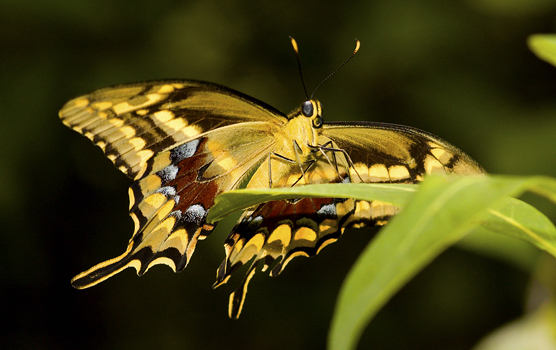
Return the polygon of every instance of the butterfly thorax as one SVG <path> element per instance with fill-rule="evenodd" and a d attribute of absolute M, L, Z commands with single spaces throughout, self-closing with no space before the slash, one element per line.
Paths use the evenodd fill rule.
<path fill-rule="evenodd" d="M 308 100 L 303 103 L 301 107 L 296 109 L 289 113 L 287 117 L 288 121 L 282 127 L 273 129 L 275 141 L 274 147 L 266 159 L 261 165 L 251 179 L 247 187 L 251 188 L 292 186 L 297 181 L 300 185 L 305 181 L 299 181 L 303 175 L 302 168 L 306 168 L 308 163 L 314 159 L 319 145 L 318 141 L 322 130 L 321 103 L 315 100 Z"/>

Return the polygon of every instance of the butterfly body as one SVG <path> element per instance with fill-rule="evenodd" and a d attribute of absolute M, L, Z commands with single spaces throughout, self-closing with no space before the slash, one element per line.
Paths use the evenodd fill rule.
<path fill-rule="evenodd" d="M 454 173 L 479 176 L 485 172 L 476 162 L 455 147 L 435 136 L 411 127 L 380 123 L 322 123 L 322 105 L 316 100 L 305 101 L 299 108 L 286 115 L 266 104 L 242 93 L 212 83 L 185 81 L 158 81 L 117 86 L 101 89 L 69 101 L 59 113 L 63 123 L 92 140 L 120 170 L 134 180 L 130 190 L 130 214 L 136 227 L 126 251 L 120 256 L 97 265 L 75 277 L 71 283 L 77 288 L 86 288 L 101 282 L 128 267 L 134 267 L 140 275 L 156 264 L 164 264 L 179 272 L 186 267 L 198 241 L 207 237 L 216 225 L 206 222 L 206 216 L 218 194 L 237 188 L 247 181 L 247 188 L 283 187 L 319 183 L 364 182 L 378 183 L 417 183 L 428 173 Z M 216 286 L 226 282 L 233 271 L 250 261 L 254 261 L 246 277 L 230 300 L 230 316 L 237 317 L 241 311 L 248 283 L 259 261 L 264 260 L 264 269 L 272 267 L 271 275 L 278 275 L 293 257 L 316 255 L 322 248 L 338 239 L 346 227 L 383 224 L 400 209 L 387 203 L 328 198 L 306 198 L 298 200 L 268 202 L 245 212 L 225 243 L 226 258 L 218 270 Z"/>

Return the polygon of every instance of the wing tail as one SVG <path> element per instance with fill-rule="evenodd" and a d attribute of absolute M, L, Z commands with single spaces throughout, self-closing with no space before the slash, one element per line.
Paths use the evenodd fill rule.
<path fill-rule="evenodd" d="M 83 289 L 91 287 L 105 280 L 129 267 L 135 267 L 137 271 L 139 271 L 139 267 L 135 265 L 138 260 L 132 260 L 130 253 L 132 249 L 131 243 L 126 252 L 117 257 L 98 264 L 83 272 L 75 276 L 71 281 L 72 286 L 77 289 Z"/>

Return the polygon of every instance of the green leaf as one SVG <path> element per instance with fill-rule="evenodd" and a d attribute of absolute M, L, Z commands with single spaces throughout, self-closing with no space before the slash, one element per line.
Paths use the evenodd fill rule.
<path fill-rule="evenodd" d="M 512 198 L 504 198 L 503 201 L 488 209 L 486 215 L 481 221 L 481 226 L 486 229 L 496 233 L 502 234 L 528 242 L 556 257 L 556 228 L 552 222 L 543 214 L 535 208 L 525 202 Z"/>
<path fill-rule="evenodd" d="M 243 210 L 254 205 L 269 201 L 301 197 L 342 198 L 355 198 L 370 201 L 377 200 L 401 206 L 408 202 L 415 193 L 417 189 L 417 185 L 397 184 L 325 184 L 313 185 L 285 188 L 263 189 L 244 189 L 227 192 L 216 197 L 215 204 L 210 210 L 207 219 L 208 222 L 215 222 L 220 220 L 236 211 Z"/>
<path fill-rule="evenodd" d="M 548 62 L 556 66 L 556 35 L 539 34 L 529 36 L 527 43 L 529 47 L 539 58 Z"/>
<path fill-rule="evenodd" d="M 554 194 L 548 193 L 556 181 L 542 177 L 520 178 L 505 177 L 463 178 L 448 184 L 442 178 L 427 178 L 413 199 L 398 216 L 380 232 L 361 255 L 346 279 L 339 296 L 329 335 L 329 348 L 334 350 L 339 349 L 354 349 L 360 336 L 368 322 L 378 311 L 403 285 L 443 251 L 463 237 L 472 229 L 483 222 L 484 216 L 491 215 L 513 228 L 512 234 L 525 238 L 536 240 L 535 236 L 530 234 L 531 230 L 523 230 L 505 217 L 513 217 L 506 212 L 512 208 L 500 203 L 505 197 L 518 195 L 527 189 L 535 189 L 551 198 Z M 486 210 L 490 207 L 496 208 L 487 215 Z"/>
<path fill-rule="evenodd" d="M 542 213 L 530 205 L 517 199 L 508 197 L 486 211 L 485 217 L 480 220 L 480 224 L 473 231 L 458 242 L 457 246 L 512 265 L 529 273 L 538 262 L 539 248 L 553 255 L 556 250 L 556 229 L 553 223 Z"/>

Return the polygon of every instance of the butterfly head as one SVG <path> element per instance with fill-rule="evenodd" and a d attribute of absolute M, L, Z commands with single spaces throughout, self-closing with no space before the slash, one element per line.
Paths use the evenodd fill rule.
<path fill-rule="evenodd" d="M 321 106 L 320 102 L 313 100 L 313 96 L 322 84 L 330 78 L 351 60 L 351 59 L 358 51 L 360 47 L 360 42 L 356 38 L 356 46 L 352 54 L 335 70 L 330 74 L 318 85 L 310 96 L 308 95 L 305 83 L 303 77 L 298 45 L 294 38 L 290 36 L 290 40 L 296 56 L 301 80 L 307 100 L 301 105 L 301 114 L 307 118 L 311 118 L 311 122 L 313 129 L 318 129 L 322 127 L 323 123 L 323 119 L 321 115 Z M 288 119 L 298 115 L 298 113 L 293 113 L 288 116 Z"/>
<path fill-rule="evenodd" d="M 313 127 L 318 129 L 318 128 L 322 127 L 323 123 L 323 119 L 321 113 L 322 108 L 320 102 L 316 100 L 307 100 L 301 104 L 301 114 L 305 117 L 310 118 Z"/>

